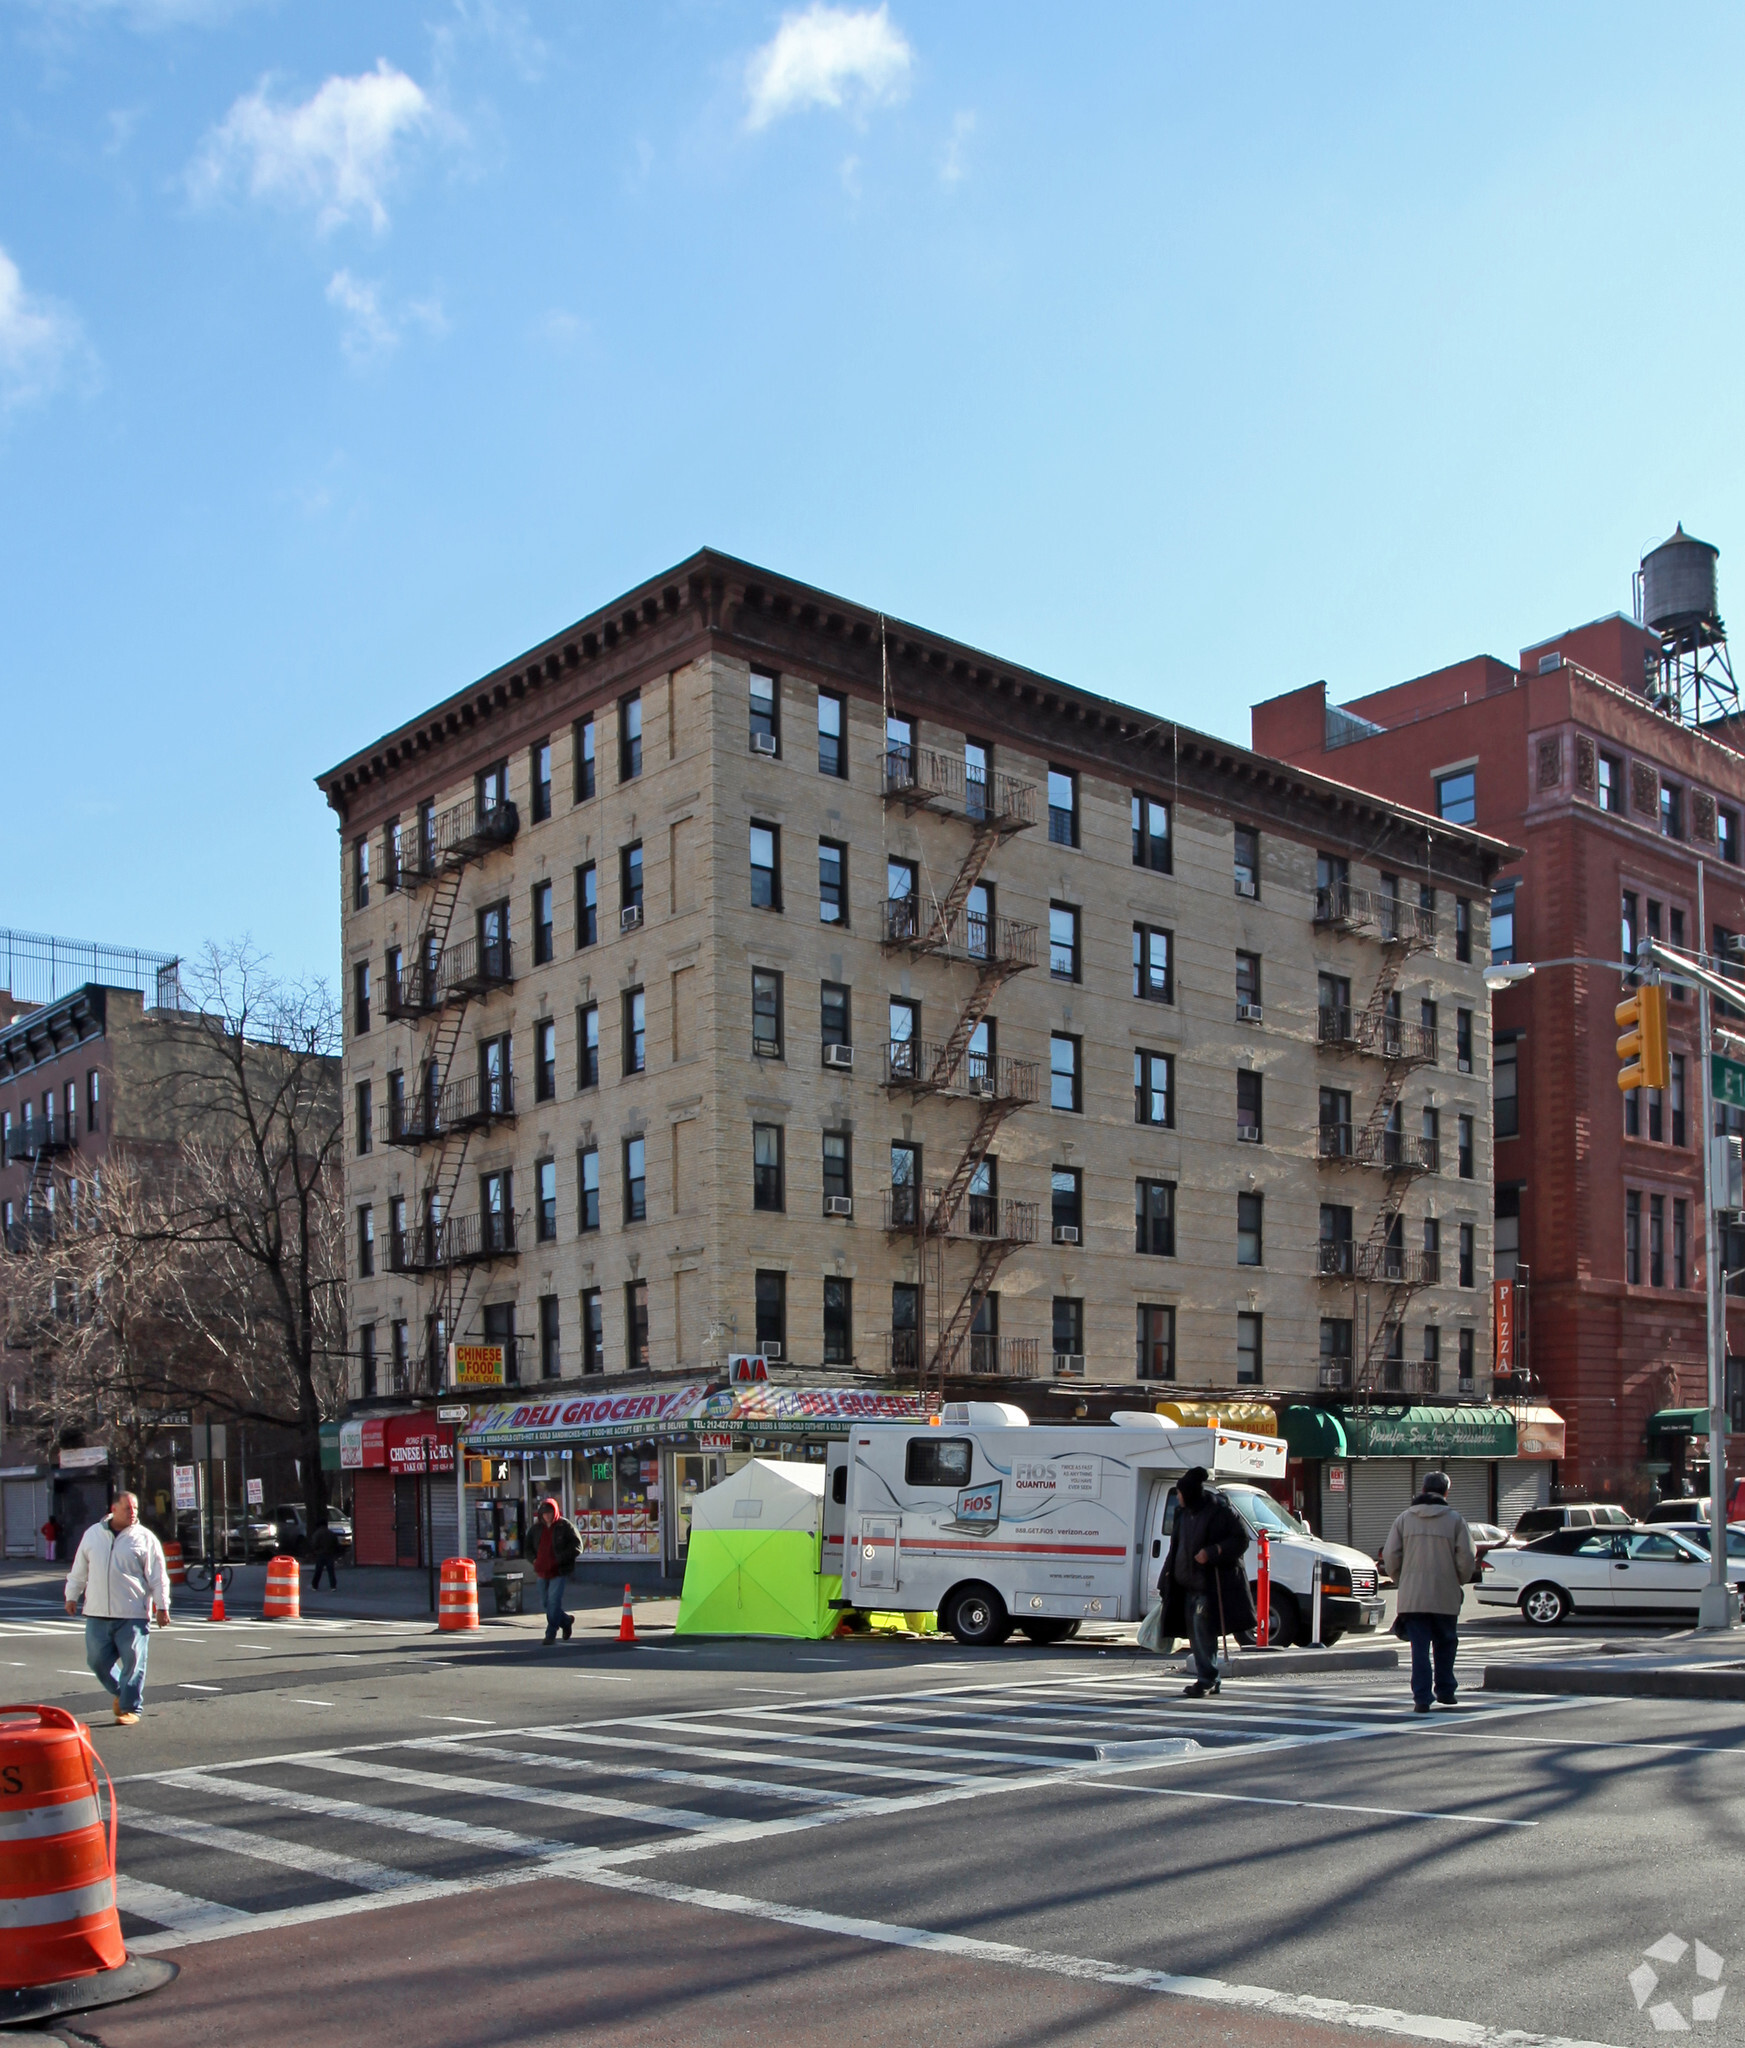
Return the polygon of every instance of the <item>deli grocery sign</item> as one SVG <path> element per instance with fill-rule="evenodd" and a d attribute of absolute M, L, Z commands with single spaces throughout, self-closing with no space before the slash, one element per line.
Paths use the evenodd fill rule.
<path fill-rule="evenodd" d="M 503 1404 L 479 1411 L 465 1433 L 469 1445 L 532 1445 L 570 1441 L 579 1436 L 601 1438 L 646 1435 L 688 1422 L 704 1413 L 708 1384 L 694 1383 L 671 1388 L 618 1395 L 599 1394 L 558 1401 Z"/>

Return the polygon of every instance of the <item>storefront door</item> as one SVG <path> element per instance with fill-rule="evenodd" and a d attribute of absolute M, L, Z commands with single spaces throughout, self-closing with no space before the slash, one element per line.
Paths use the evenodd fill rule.
<path fill-rule="evenodd" d="M 396 1564 L 416 1566 L 421 1561 L 420 1492 L 419 1481 L 414 1478 L 396 1476 L 394 1480 L 394 1515 Z"/>
<path fill-rule="evenodd" d="M 693 1504 L 697 1494 L 720 1482 L 724 1475 L 724 1458 L 720 1453 L 668 1452 L 670 1476 L 665 1491 L 672 1508 L 662 1519 L 666 1534 L 666 1566 L 670 1576 L 682 1575 L 687 1554 Z"/>

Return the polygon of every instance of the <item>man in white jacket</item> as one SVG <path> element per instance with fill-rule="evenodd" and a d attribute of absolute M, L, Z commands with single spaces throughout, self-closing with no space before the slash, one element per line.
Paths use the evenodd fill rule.
<path fill-rule="evenodd" d="M 65 1584 L 66 1612 L 76 1614 L 83 1599 L 87 1663 L 113 1700 L 114 1721 L 131 1726 L 139 1721 L 147 1667 L 149 1622 L 154 1612 L 160 1627 L 169 1625 L 169 1584 L 165 1556 L 157 1537 L 139 1521 L 136 1495 L 124 1492 L 115 1500 L 108 1517 L 86 1529 Z"/>

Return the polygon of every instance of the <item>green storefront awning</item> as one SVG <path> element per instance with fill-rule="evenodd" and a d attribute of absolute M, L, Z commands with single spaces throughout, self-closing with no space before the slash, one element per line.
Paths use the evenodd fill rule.
<path fill-rule="evenodd" d="M 320 1461 L 322 1470 L 338 1472 L 341 1468 L 340 1437 L 340 1423 L 336 1420 L 321 1423 L 320 1428 Z"/>
<path fill-rule="evenodd" d="M 1485 1405 L 1447 1407 L 1403 1404 L 1347 1410 L 1343 1417 L 1344 1431 L 1353 1457 L 1505 1459 L 1517 1456 L 1518 1436 L 1515 1417 L 1508 1408 Z"/>
<path fill-rule="evenodd" d="M 1285 1438 L 1290 1458 L 1314 1460 L 1345 1458 L 1348 1454 L 1346 1433 L 1339 1413 L 1317 1406 L 1286 1406 L 1280 1414 L 1279 1433 Z"/>
<path fill-rule="evenodd" d="M 1709 1432 L 1709 1411 L 1705 1408 L 1678 1408 L 1658 1411 L 1650 1416 L 1647 1423 L 1647 1435 L 1652 1438 L 1673 1434 L 1689 1434 L 1707 1436 Z M 1725 1430 L 1727 1434 L 1731 1433 L 1730 1419 Z"/>

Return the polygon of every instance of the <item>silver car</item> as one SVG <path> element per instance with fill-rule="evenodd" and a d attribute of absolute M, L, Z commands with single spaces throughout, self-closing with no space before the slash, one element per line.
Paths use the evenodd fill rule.
<path fill-rule="evenodd" d="M 1525 1620 L 1537 1627 L 1554 1627 L 1572 1613 L 1585 1617 L 1622 1615 L 1672 1621 L 1693 1618 L 1710 1575 L 1708 1553 L 1669 1529 L 1568 1528 L 1520 1547 L 1492 1549 L 1483 1560 L 1475 1592 L 1481 1605 L 1518 1606 Z M 1729 1576 L 1745 1577 L 1745 1562 L 1729 1558 Z"/>

